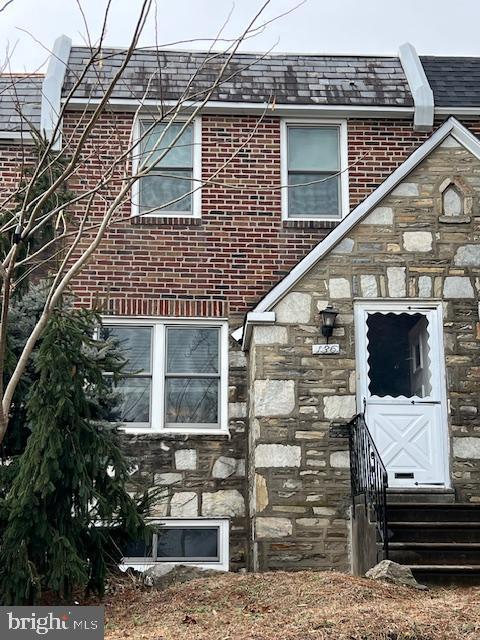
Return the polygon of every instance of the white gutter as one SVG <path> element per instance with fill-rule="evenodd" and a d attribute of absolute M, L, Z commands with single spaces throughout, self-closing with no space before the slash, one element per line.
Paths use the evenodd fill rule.
<path fill-rule="evenodd" d="M 465 116 L 476 116 L 480 115 L 480 106 L 474 107 L 459 107 L 454 106 L 450 107 L 435 107 L 435 114 L 442 115 Z"/>
<path fill-rule="evenodd" d="M 44 80 L 42 86 L 40 129 L 44 134 L 48 140 L 51 140 L 58 122 L 61 105 L 61 94 L 63 85 L 72 43 L 71 39 L 64 35 L 62 35 L 55 40 Z M 61 148 L 61 132 L 60 128 L 53 147 L 56 151 Z"/>
<path fill-rule="evenodd" d="M 357 117 L 398 118 L 410 118 L 414 112 L 414 107 L 387 106 L 340 105 L 318 104 L 310 104 L 306 105 L 296 104 L 272 104 L 264 102 L 253 103 L 243 102 L 216 101 L 212 100 L 207 102 L 201 112 L 206 113 L 255 114 L 261 114 L 267 111 L 279 116 L 306 116 L 313 117 L 318 116 Z M 115 111 L 124 111 L 135 112 L 140 106 L 158 109 L 160 101 L 156 99 L 138 100 L 140 99 L 111 98 L 108 103 L 109 107 Z M 68 105 L 72 109 L 93 109 L 100 103 L 100 98 L 84 98 L 74 97 L 69 100 Z M 198 107 L 199 101 L 184 101 L 181 106 L 187 109 Z M 168 107 L 176 105 L 178 101 L 166 100 L 160 103 Z"/>
<path fill-rule="evenodd" d="M 413 45 L 409 43 L 405 43 L 399 47 L 399 57 L 413 97 L 415 107 L 414 118 L 414 129 L 418 131 L 428 131 L 432 129 L 434 120 L 434 96 L 421 62 L 419 57 Z"/>

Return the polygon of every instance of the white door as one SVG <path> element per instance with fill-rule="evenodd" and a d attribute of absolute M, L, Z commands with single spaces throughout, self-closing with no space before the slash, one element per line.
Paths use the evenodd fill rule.
<path fill-rule="evenodd" d="M 356 324 L 359 410 L 364 411 L 367 424 L 387 469 L 390 487 L 414 487 L 445 486 L 448 480 L 444 363 L 443 358 L 441 308 L 377 302 L 369 305 L 360 303 L 356 308 Z"/>

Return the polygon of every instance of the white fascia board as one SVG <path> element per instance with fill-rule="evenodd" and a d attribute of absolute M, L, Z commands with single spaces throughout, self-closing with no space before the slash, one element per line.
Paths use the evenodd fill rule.
<path fill-rule="evenodd" d="M 48 140 L 51 140 L 58 122 L 61 105 L 61 94 L 63 85 L 72 43 L 71 39 L 64 35 L 62 35 L 55 40 L 49 61 L 45 77 L 43 81 L 42 90 L 40 129 L 44 134 Z M 61 146 L 61 131 L 59 131 L 53 146 L 54 150 L 59 150 Z"/>
<path fill-rule="evenodd" d="M 399 47 L 399 57 L 413 97 L 415 107 L 414 118 L 414 129 L 420 131 L 427 131 L 432 129 L 434 120 L 434 96 L 420 59 L 413 45 L 409 43 L 405 43 Z"/>
<path fill-rule="evenodd" d="M 242 115 L 247 114 L 261 114 L 265 112 L 278 116 L 339 117 L 410 118 L 414 113 L 414 107 L 387 106 L 335 105 L 324 104 L 312 105 L 267 103 L 215 101 L 208 101 L 202 109 L 202 113 L 226 113 Z M 178 102 L 171 100 L 162 101 L 150 99 L 143 100 L 111 98 L 108 102 L 109 107 L 115 111 L 127 111 L 136 112 L 141 105 L 147 112 L 149 107 L 157 110 L 160 104 L 167 107 L 174 106 Z M 100 102 L 100 98 L 83 98 L 73 97 L 68 102 L 69 109 L 76 109 L 95 108 Z M 186 109 L 197 108 L 200 102 L 186 101 L 181 104 Z"/>
<path fill-rule="evenodd" d="M 364 218 L 403 180 L 436 148 L 450 135 L 463 145 L 480 160 L 480 141 L 469 131 L 454 118 L 450 118 L 415 151 L 369 196 L 353 210 L 337 227 L 293 268 L 291 272 L 270 291 L 258 304 L 251 313 L 263 313 L 273 308 L 311 268 L 347 235 L 350 230 Z"/>
<path fill-rule="evenodd" d="M 476 116 L 480 115 L 480 106 L 475 107 L 435 107 L 435 114 L 441 115 L 456 116 Z"/>

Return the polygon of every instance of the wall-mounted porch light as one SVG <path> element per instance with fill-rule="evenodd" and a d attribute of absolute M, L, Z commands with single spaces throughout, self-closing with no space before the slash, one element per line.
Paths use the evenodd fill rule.
<path fill-rule="evenodd" d="M 321 324 L 322 335 L 327 338 L 327 343 L 328 345 L 328 340 L 332 335 L 335 324 L 336 318 L 339 312 L 329 304 L 321 313 L 322 325 Z"/>

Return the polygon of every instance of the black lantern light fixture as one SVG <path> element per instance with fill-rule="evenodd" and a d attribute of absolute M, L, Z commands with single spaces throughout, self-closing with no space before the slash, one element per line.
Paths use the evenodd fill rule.
<path fill-rule="evenodd" d="M 323 311 L 321 311 L 322 324 L 321 328 L 323 336 L 327 338 L 327 343 L 328 345 L 328 340 L 331 336 L 335 325 L 336 317 L 339 312 L 329 304 Z"/>

